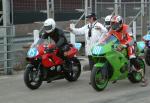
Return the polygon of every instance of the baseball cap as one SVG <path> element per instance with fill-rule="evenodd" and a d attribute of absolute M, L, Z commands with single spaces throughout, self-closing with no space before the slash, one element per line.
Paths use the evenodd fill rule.
<path fill-rule="evenodd" d="M 96 14 L 95 13 L 91 13 L 87 15 L 86 18 L 96 17 Z"/>

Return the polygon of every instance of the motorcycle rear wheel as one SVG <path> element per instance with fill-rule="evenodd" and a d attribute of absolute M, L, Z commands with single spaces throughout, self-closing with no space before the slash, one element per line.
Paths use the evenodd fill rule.
<path fill-rule="evenodd" d="M 137 83 L 141 82 L 142 78 L 142 74 L 141 73 L 136 71 L 132 71 L 132 72 L 128 74 L 128 78 L 131 83 Z M 140 64 L 140 68 L 143 69 L 143 75 L 145 75 L 145 64 L 143 60 L 144 59 L 138 58 L 137 59 L 138 63 Z"/>
<path fill-rule="evenodd" d="M 38 69 L 37 69 L 33 66 L 27 66 L 24 73 L 24 82 L 26 86 L 30 89 L 35 90 L 33 89 L 37 89 L 41 86 L 42 82 L 42 79 L 40 75 L 41 71 Z"/>
<path fill-rule="evenodd" d="M 75 57 L 74 57 L 70 59 L 70 63 L 72 64 L 70 64 L 72 68 L 68 68 L 70 69 L 68 70 L 63 69 L 65 70 L 65 79 L 71 82 L 74 81 L 76 81 L 79 77 L 81 73 L 81 65 L 79 60 Z"/>

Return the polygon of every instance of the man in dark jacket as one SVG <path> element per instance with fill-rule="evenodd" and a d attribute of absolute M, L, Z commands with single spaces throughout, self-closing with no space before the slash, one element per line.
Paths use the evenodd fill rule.
<path fill-rule="evenodd" d="M 64 56 L 64 52 L 69 50 L 68 42 L 65 36 L 63 31 L 57 28 L 56 29 L 56 24 L 54 20 L 55 19 L 49 18 L 46 20 L 45 19 L 43 31 L 40 35 L 40 38 L 43 39 L 48 39 L 49 36 L 51 40 L 52 39 L 55 43 L 57 48 L 59 48 L 59 51 L 58 56 L 65 60 L 68 59 Z M 47 48 L 45 51 L 47 52 L 51 52 L 52 50 Z M 53 49 L 55 49 L 54 47 Z"/>

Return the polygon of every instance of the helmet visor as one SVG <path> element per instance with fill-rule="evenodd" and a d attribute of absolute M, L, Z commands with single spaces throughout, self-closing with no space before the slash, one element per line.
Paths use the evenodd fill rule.
<path fill-rule="evenodd" d="M 120 24 L 118 23 L 112 22 L 111 24 L 111 28 L 114 30 L 118 30 L 120 28 Z"/>
<path fill-rule="evenodd" d="M 48 25 L 50 26 L 44 26 L 44 28 L 47 32 L 47 30 L 51 30 L 52 29 L 52 25 Z"/>
<path fill-rule="evenodd" d="M 105 25 L 110 25 L 110 21 L 105 21 Z"/>

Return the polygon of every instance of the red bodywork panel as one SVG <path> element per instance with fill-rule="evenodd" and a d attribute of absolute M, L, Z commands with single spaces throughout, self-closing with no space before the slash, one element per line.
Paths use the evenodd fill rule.
<path fill-rule="evenodd" d="M 51 68 L 49 67 L 60 65 L 64 63 L 63 59 L 61 59 L 61 58 L 57 56 L 57 54 L 59 51 L 59 49 L 54 50 L 54 52 L 50 53 L 45 53 L 45 49 L 46 47 L 51 48 L 55 48 L 55 45 L 54 44 L 50 44 L 46 46 L 47 45 L 42 44 L 37 47 L 39 53 L 35 58 L 41 57 L 42 59 L 42 65 L 46 68 Z M 70 58 L 74 57 L 74 55 L 76 55 L 78 51 L 76 48 L 72 47 L 71 46 L 69 51 L 67 51 L 67 57 Z"/>
<path fill-rule="evenodd" d="M 76 55 L 78 51 L 76 48 L 72 47 L 71 47 L 69 51 L 67 51 L 67 57 L 70 58 L 74 57 L 74 55 Z"/>

